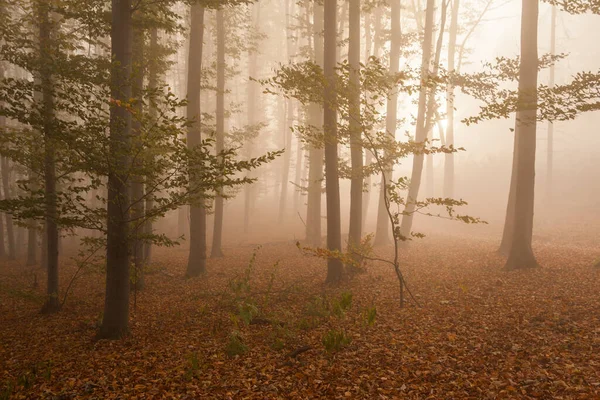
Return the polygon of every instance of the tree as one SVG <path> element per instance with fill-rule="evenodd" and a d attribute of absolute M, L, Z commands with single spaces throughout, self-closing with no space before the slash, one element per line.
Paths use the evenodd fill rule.
<path fill-rule="evenodd" d="M 458 18 L 460 6 L 460 0 L 453 0 L 452 5 L 452 12 L 449 30 L 448 49 L 448 70 L 451 74 L 455 72 L 456 49 L 458 28 Z M 455 89 L 453 82 L 449 80 L 447 85 L 446 104 L 446 116 L 447 120 L 446 133 L 446 145 L 449 147 L 454 145 L 455 111 L 454 107 Z M 455 182 L 454 173 L 454 153 L 449 153 L 445 155 L 444 170 L 444 181 L 443 192 L 445 197 L 450 198 L 454 198 L 454 186 Z"/>
<path fill-rule="evenodd" d="M 187 134 L 188 148 L 193 149 L 201 144 L 201 126 L 200 97 L 203 39 L 204 7 L 198 2 L 191 5 L 190 11 L 191 17 L 189 43 L 187 93 L 187 118 L 190 122 Z M 201 193 L 199 198 L 190 205 L 190 230 L 188 263 L 186 277 L 194 277 L 206 272 L 206 210 L 204 206 L 204 200 Z M 196 184 L 199 177 L 190 176 L 190 185 Z"/>
<path fill-rule="evenodd" d="M 323 127 L 325 142 L 325 168 L 326 190 L 327 220 L 327 246 L 330 251 L 341 251 L 341 230 L 338 164 L 337 115 L 336 88 L 336 55 L 337 39 L 336 28 L 337 0 L 329 0 L 324 3 L 324 74 L 325 80 L 323 96 L 324 123 Z M 326 282 L 332 284 L 339 282 L 343 274 L 343 264 L 338 258 L 328 258 L 328 269 Z"/>
<path fill-rule="evenodd" d="M 224 102 L 225 94 L 225 71 L 226 67 L 225 60 L 225 35 L 224 12 L 222 9 L 217 9 L 216 13 L 217 33 L 217 59 L 216 114 L 216 150 L 217 154 L 224 151 L 225 121 L 225 106 Z M 224 199 L 222 189 L 218 189 L 215 199 L 214 224 L 211 254 L 211 258 L 223 257 L 222 246 L 223 216 L 224 218 Z"/>
<path fill-rule="evenodd" d="M 55 131 L 54 112 L 54 100 L 51 68 L 54 51 L 51 38 L 53 28 L 48 4 L 40 1 L 36 4 L 39 14 L 39 19 L 40 73 L 42 100 L 43 135 L 44 145 L 44 166 L 45 202 L 44 206 L 46 218 L 45 222 L 46 240 L 47 296 L 46 301 L 42 308 L 42 313 L 53 313 L 61 309 L 58 297 L 59 283 L 58 268 L 59 242 L 57 219 L 58 215 L 56 195 L 56 161 L 54 131 Z"/>
<path fill-rule="evenodd" d="M 321 202 L 323 171 L 323 162 L 324 154 L 323 147 L 324 143 L 309 143 L 309 167 L 306 227 L 306 233 L 305 237 L 306 241 L 309 245 L 317 247 L 321 245 Z M 313 14 L 313 43 L 314 63 L 323 69 L 324 63 L 323 38 L 322 34 L 324 27 L 323 5 L 315 0 Z M 309 123 L 314 130 L 323 128 L 323 112 L 322 105 L 316 102 L 309 104 Z"/>
<path fill-rule="evenodd" d="M 361 44 L 360 39 L 361 7 L 360 0 L 350 0 L 349 9 L 349 56 L 348 54 L 350 73 L 349 124 L 351 155 L 351 180 L 350 213 L 348 245 L 350 249 L 358 247 L 361 243 L 362 231 L 362 215 L 363 207 L 362 203 L 363 189 L 363 161 L 361 111 L 360 108 L 360 96 L 361 92 L 360 83 L 360 52 Z"/>
<path fill-rule="evenodd" d="M 427 112 L 428 87 L 427 84 L 430 74 L 431 54 L 433 35 L 435 0 L 427 0 L 427 4 L 424 31 L 423 50 L 421 64 L 421 83 L 419 94 L 415 141 L 421 143 L 426 142 L 428 129 Z M 423 167 L 424 154 L 414 154 L 409 190 L 407 200 L 401 225 L 401 234 L 405 237 L 410 237 L 414 212 L 419 192 Z"/>
<path fill-rule="evenodd" d="M 531 246 L 532 238 L 534 206 L 536 131 L 537 119 L 537 101 L 538 56 L 537 43 L 538 14 L 539 0 L 522 0 L 521 32 L 521 62 L 519 70 L 518 109 L 516 118 L 515 135 L 514 175 L 511 179 L 515 181 L 513 230 L 505 269 L 520 269 L 534 267 L 538 265 Z"/>
<path fill-rule="evenodd" d="M 131 114 L 125 106 L 132 97 L 132 88 L 130 80 L 132 68 L 132 0 L 112 0 L 111 47 L 114 62 L 111 72 L 111 94 L 112 102 L 110 112 L 110 148 L 114 165 L 108 176 L 107 223 L 106 293 L 103 319 L 98 335 L 101 338 L 117 339 L 128 333 L 129 309 L 129 226 L 126 213 L 130 205 L 130 198 L 127 185 L 127 171 L 130 160 L 129 151 L 132 129 L 132 121 Z"/>
<path fill-rule="evenodd" d="M 386 189 L 384 182 L 390 182 L 392 178 L 393 165 L 389 165 L 382 174 L 381 180 L 377 218 L 377 222 L 374 243 L 375 246 L 389 245 L 389 236 L 390 228 L 388 214 L 384 198 Z M 400 49 L 402 36 L 400 21 L 401 5 L 399 0 L 392 0 L 391 5 L 391 32 L 390 51 L 389 70 L 390 74 L 397 74 L 399 70 Z M 386 133 L 395 141 L 397 122 L 398 93 L 397 89 L 393 89 L 390 94 L 387 100 L 386 119 Z"/>

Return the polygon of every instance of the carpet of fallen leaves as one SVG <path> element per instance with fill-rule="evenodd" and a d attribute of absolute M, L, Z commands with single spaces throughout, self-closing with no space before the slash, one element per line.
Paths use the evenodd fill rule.
<path fill-rule="evenodd" d="M 600 270 L 591 267 L 597 254 L 589 248 L 537 242 L 536 251 L 542 269 L 508 272 L 502 270 L 504 260 L 495 254 L 496 241 L 434 237 L 403 248 L 401 258 L 407 281 L 420 304 L 399 308 L 398 284 L 389 266 L 371 261 L 364 272 L 334 288 L 324 287 L 324 261 L 301 254 L 292 241 L 262 245 L 248 279 L 244 279 L 254 247 L 249 245 L 226 249 L 226 257 L 209 261 L 209 274 L 198 279 L 185 280 L 186 251 L 182 249 L 158 251 L 147 277 L 146 289 L 138 293 L 131 309 L 131 335 L 119 341 L 94 340 L 104 301 L 102 272 L 90 270 L 74 283 L 74 290 L 59 315 L 39 315 L 45 277 L 42 270 L 5 262 L 0 267 L 0 398 L 28 399 L 279 398 L 301 398 L 528 399 L 600 399 Z M 344 333 L 351 342 L 337 351 L 328 352 L 321 340 L 331 330 Z M 343 293 L 352 293 L 351 307 L 336 316 L 326 307 Z M 238 316 L 240 301 L 254 304 L 255 323 L 245 325 Z M 236 330 L 247 352 L 231 357 L 224 352 Z M 76 267 L 66 265 L 61 274 L 62 283 L 67 282 Z M 376 307 L 375 322 L 370 326 L 365 315 Z M 380 256 L 389 256 L 392 248 L 379 250 Z M 241 282 L 242 295 L 231 288 Z M 297 349 L 307 350 L 290 356 Z"/>

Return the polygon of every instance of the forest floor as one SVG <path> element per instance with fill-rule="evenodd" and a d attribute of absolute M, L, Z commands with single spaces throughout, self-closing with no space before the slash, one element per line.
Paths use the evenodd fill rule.
<path fill-rule="evenodd" d="M 325 270 L 324 261 L 302 254 L 292 242 L 266 244 L 256 251 L 256 261 L 248 268 L 254 246 L 226 248 L 226 257 L 209 261 L 209 274 L 197 279 L 184 280 L 187 253 L 182 249 L 157 251 L 143 291 L 138 292 L 131 308 L 131 335 L 119 341 L 94 340 L 103 305 L 103 271 L 89 270 L 78 280 L 62 311 L 54 316 L 39 315 L 45 280 L 43 270 L 6 262 L 0 263 L 0 399 L 98 399 L 209 398 L 230 399 L 304 398 L 525 399 L 600 399 L 600 269 L 591 267 L 598 255 L 593 248 L 538 242 L 535 250 L 542 268 L 527 271 L 503 272 L 503 259 L 494 254 L 496 240 L 432 237 L 403 249 L 401 259 L 406 279 L 421 307 L 410 302 L 403 310 L 399 306 L 398 284 L 390 266 L 370 261 L 364 272 L 334 288 L 324 287 Z M 67 264 L 60 277 L 64 286 L 76 268 Z M 381 256 L 391 256 L 390 248 L 378 250 Z"/>

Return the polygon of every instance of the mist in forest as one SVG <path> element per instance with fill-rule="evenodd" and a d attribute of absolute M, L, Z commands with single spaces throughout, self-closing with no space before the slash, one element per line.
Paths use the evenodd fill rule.
<path fill-rule="evenodd" d="M 600 317 L 597 312 L 600 289 L 600 134 L 600 2 L 593 0 L 0 0 L 0 399 L 199 398 L 415 398 L 600 398 Z"/>

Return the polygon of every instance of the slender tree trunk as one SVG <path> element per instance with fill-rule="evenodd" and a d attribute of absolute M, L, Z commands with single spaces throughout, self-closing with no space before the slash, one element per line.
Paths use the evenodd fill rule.
<path fill-rule="evenodd" d="M 432 70 L 432 76 L 437 76 L 440 62 L 446 21 L 448 2 L 442 0 L 441 11 L 441 19 Z M 436 91 L 434 87 L 429 95 L 426 115 L 427 137 L 430 144 L 433 143 L 433 139 L 434 117 L 439 115 L 438 109 L 438 105 L 436 101 Z M 434 154 L 428 154 L 426 157 L 427 164 L 426 173 L 426 197 L 434 197 Z"/>
<path fill-rule="evenodd" d="M 116 102 L 128 103 L 132 96 L 132 90 L 130 81 L 132 52 L 132 7 L 131 0 L 112 0 L 111 49 L 114 63 L 111 72 L 111 97 L 114 101 L 110 109 L 110 153 L 113 159 L 108 178 L 107 222 L 107 270 L 104 315 L 98 336 L 112 339 L 119 338 L 128 333 L 129 305 L 129 223 L 127 213 L 130 203 L 127 180 L 130 159 L 131 115 L 125 106 Z"/>
<path fill-rule="evenodd" d="M 518 142 L 516 155 L 517 159 L 515 194 L 514 228 L 510 244 L 508 259 L 505 268 L 510 270 L 529 268 L 538 266 L 532 248 L 532 238 L 534 207 L 536 136 L 537 114 L 538 48 L 537 50 L 539 0 L 523 0 L 522 5 L 521 36 L 521 60 L 519 76 L 519 107 L 516 118 L 515 138 Z"/>
<path fill-rule="evenodd" d="M 306 241 L 310 246 L 319 247 L 321 244 L 321 201 L 323 173 L 323 167 L 324 149 L 320 146 L 315 146 L 311 145 L 309 149 L 309 169 L 308 188 L 306 230 Z M 323 35 L 324 23 L 323 6 L 315 2 L 314 4 L 313 27 L 314 53 L 315 63 L 323 68 L 323 56 Z M 319 129 L 323 127 L 323 114 L 322 105 L 316 104 L 310 104 L 309 111 L 310 125 Z"/>
<path fill-rule="evenodd" d="M 144 213 L 144 177 L 134 173 L 130 184 L 132 208 L 132 217 L 133 221 L 131 225 L 132 237 L 131 243 L 132 247 L 133 265 L 134 269 L 131 288 L 138 290 L 144 287 L 143 241 L 141 239 L 144 227 L 143 223 Z M 133 51 L 132 55 L 133 73 L 133 80 L 132 95 L 135 100 L 134 109 L 136 114 L 141 117 L 143 109 L 144 59 L 144 47 L 145 41 L 143 28 L 134 28 L 133 35 Z M 132 148 L 135 155 L 141 148 L 141 120 L 135 118 L 132 122 Z M 134 165 L 134 168 L 139 168 L 139 165 Z"/>
<path fill-rule="evenodd" d="M 27 242 L 27 253 L 26 266 L 32 266 L 37 264 L 37 225 L 34 221 L 30 221 L 27 230 L 28 235 Z"/>
<path fill-rule="evenodd" d="M 458 28 L 458 19 L 460 4 L 460 0 L 453 0 L 452 13 L 449 32 L 448 57 L 448 72 L 455 72 L 456 49 Z M 454 147 L 454 117 L 455 113 L 454 106 L 454 84 L 449 80 L 447 87 L 447 93 L 446 97 L 447 101 L 446 106 L 447 123 L 446 130 L 446 146 L 450 147 Z M 454 184 L 455 180 L 454 175 L 455 164 L 454 153 L 446 153 L 444 165 L 444 178 L 443 193 L 446 198 L 454 198 Z"/>
<path fill-rule="evenodd" d="M 380 193 L 379 198 L 376 229 L 374 241 L 374 246 L 384 246 L 390 244 L 390 224 L 388 212 L 384 198 L 384 193 L 387 189 L 384 182 L 391 182 L 393 166 L 389 165 L 384 172 L 385 177 L 381 177 Z M 390 61 L 389 68 L 390 74 L 396 74 L 399 70 L 399 65 L 401 38 L 401 32 L 400 17 L 401 9 L 400 0 L 392 0 L 391 5 L 391 30 L 392 30 L 390 50 Z M 397 104 L 398 96 L 396 88 L 392 90 L 387 102 L 386 127 L 386 131 L 390 141 L 395 141 L 397 122 Z"/>
<path fill-rule="evenodd" d="M 150 28 L 150 47 L 148 87 L 151 91 L 155 91 L 158 87 L 158 56 L 159 51 L 158 44 L 158 31 L 156 27 Z M 143 253 L 144 266 L 151 263 L 152 253 L 152 242 L 147 240 L 144 244 Z M 147 236 L 153 234 L 153 218 L 147 218 L 144 224 L 144 234 Z M 154 196 L 151 194 L 146 197 L 145 204 L 146 213 L 149 213 L 154 207 Z M 149 112 L 152 119 L 157 118 L 157 111 L 155 102 L 151 100 L 149 105 L 150 109 Z M 145 186 L 150 187 L 149 182 Z"/>
<path fill-rule="evenodd" d="M 41 311 L 46 314 L 54 313 L 60 311 L 59 292 L 59 277 L 58 273 L 59 263 L 58 259 L 59 253 L 59 238 L 57 222 L 58 215 L 57 206 L 56 181 L 56 152 L 54 138 L 55 127 L 54 112 L 54 97 L 52 77 L 51 73 L 52 67 L 52 60 L 55 49 L 52 42 L 53 23 L 51 19 L 49 7 L 46 3 L 40 1 L 37 5 L 39 16 L 39 32 L 40 60 L 44 60 L 40 70 L 40 77 L 42 100 L 43 133 L 44 147 L 45 218 L 47 254 L 47 297 Z"/>
<path fill-rule="evenodd" d="M 259 91 L 257 82 L 249 80 L 247 84 L 247 122 L 249 126 L 255 126 L 259 120 L 257 117 L 258 109 L 256 104 Z M 249 184 L 244 186 L 244 233 L 249 233 L 250 219 L 252 199 L 254 184 Z M 258 70 L 257 55 L 258 49 L 249 52 L 248 71 L 251 78 L 258 79 Z M 260 23 L 260 3 L 253 3 L 253 21 L 254 29 L 258 30 Z M 254 140 L 250 140 L 247 145 L 248 158 L 252 158 L 254 153 Z M 247 175 L 248 179 L 253 177 L 252 171 L 248 171 Z"/>
<path fill-rule="evenodd" d="M 336 76 L 336 51 L 337 43 L 336 24 L 337 0 L 329 0 L 324 3 L 324 72 L 325 76 L 324 93 L 324 118 L 325 158 L 326 194 L 327 212 L 327 247 L 331 252 L 341 251 L 341 227 L 338 161 L 337 118 L 337 97 L 335 84 Z M 329 257 L 326 283 L 334 284 L 342 280 L 343 270 L 343 263 L 338 259 Z"/>
<path fill-rule="evenodd" d="M 550 203 L 552 199 L 553 179 L 554 132 L 554 123 L 551 121 L 548 122 L 547 153 L 546 182 L 546 198 Z M 551 28 L 550 53 L 553 57 L 556 53 L 556 36 L 557 14 L 557 7 L 552 5 Z M 550 73 L 548 87 L 553 88 L 555 84 L 555 67 L 553 63 L 550 68 Z"/>
<path fill-rule="evenodd" d="M 225 38 L 224 11 L 220 9 L 216 11 L 217 27 L 217 75 L 216 118 L 216 150 L 217 154 L 221 153 L 224 149 L 224 137 L 225 111 L 224 106 L 225 84 Z M 220 188 L 217 193 L 215 201 L 214 225 L 212 242 L 211 257 L 214 258 L 223 256 L 222 247 L 222 238 L 224 211 L 224 199 L 222 195 L 222 188 Z"/>
<path fill-rule="evenodd" d="M 349 0 L 349 48 L 350 82 L 349 116 L 349 123 L 351 154 L 351 186 L 349 231 L 348 246 L 351 253 L 360 246 L 362 234 L 362 215 L 363 207 L 362 203 L 363 189 L 363 159 L 362 136 L 362 126 L 360 108 L 360 97 L 361 93 L 360 80 L 360 60 L 361 38 L 360 31 L 361 19 L 360 0 Z M 357 254 L 352 257 L 359 260 L 359 255 Z"/>
<path fill-rule="evenodd" d="M 419 96 L 415 141 L 419 143 L 425 142 L 427 135 L 427 123 L 426 116 L 428 95 L 429 91 L 425 83 L 428 81 L 430 73 L 431 55 L 433 35 L 434 18 L 435 0 L 427 0 L 426 16 L 425 20 L 423 50 L 421 66 L 421 86 Z M 409 190 L 400 229 L 401 235 L 407 238 L 410 237 L 413 219 L 413 215 L 420 187 L 424 160 L 423 154 L 415 154 L 413 157 L 413 163 Z"/>
<path fill-rule="evenodd" d="M 188 102 L 186 112 L 186 117 L 191 123 L 188 128 L 187 137 L 188 147 L 192 149 L 201 144 L 201 117 L 200 102 L 202 58 L 204 23 L 204 9 L 198 1 L 191 6 L 191 17 L 188 62 L 187 95 Z M 186 277 L 195 277 L 206 272 L 207 245 L 206 240 L 206 210 L 204 206 L 203 193 L 199 193 L 198 199 L 190 205 L 190 236 L 189 240 L 190 244 Z M 191 167 L 190 180 L 192 189 L 200 184 Z"/>
<path fill-rule="evenodd" d="M 291 165 L 292 143 L 293 134 L 291 128 L 293 126 L 295 118 L 294 111 L 294 102 L 292 98 L 286 99 L 285 112 L 284 134 L 285 150 L 283 161 L 279 206 L 279 214 L 278 219 L 279 223 L 283 222 L 287 205 L 288 185 Z M 291 16 L 294 15 L 295 9 L 294 4 L 296 0 L 283 0 L 285 7 L 286 35 L 286 48 L 288 61 L 294 58 L 295 49 L 293 34 L 291 28 Z"/>
<path fill-rule="evenodd" d="M 8 246 L 8 260 L 16 260 L 16 246 L 15 241 L 14 228 L 12 216 L 10 213 L 5 213 L 6 235 L 7 242 Z M 4 199 L 11 199 L 10 182 L 10 165 L 9 161 L 7 157 L 2 156 L 0 159 L 1 165 L 2 184 L 4 193 Z"/>

